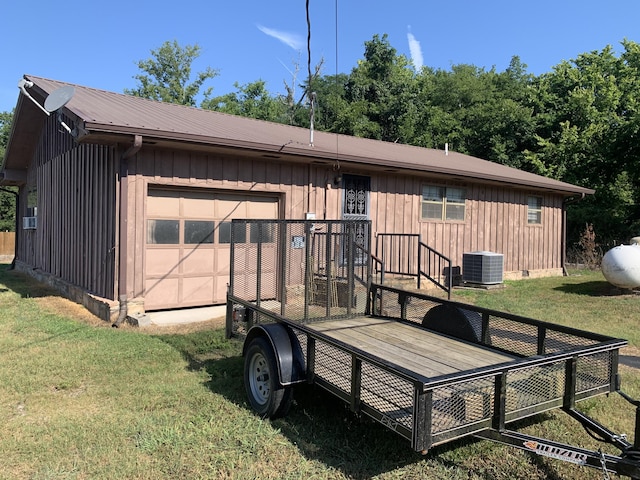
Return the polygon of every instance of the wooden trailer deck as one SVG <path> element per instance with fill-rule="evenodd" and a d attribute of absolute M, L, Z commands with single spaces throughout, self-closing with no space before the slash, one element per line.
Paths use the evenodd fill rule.
<path fill-rule="evenodd" d="M 388 319 L 363 316 L 353 318 L 318 322 L 309 324 L 309 328 L 320 333 L 405 369 L 429 378 L 510 362 L 518 358 L 489 348 L 472 344 L 415 326 Z"/>

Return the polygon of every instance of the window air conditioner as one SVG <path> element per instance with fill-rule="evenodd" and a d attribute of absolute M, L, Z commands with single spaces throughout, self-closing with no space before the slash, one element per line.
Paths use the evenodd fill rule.
<path fill-rule="evenodd" d="M 33 216 L 29 217 L 23 217 L 23 229 L 27 230 L 30 229 L 36 229 L 37 227 L 37 217 Z"/>

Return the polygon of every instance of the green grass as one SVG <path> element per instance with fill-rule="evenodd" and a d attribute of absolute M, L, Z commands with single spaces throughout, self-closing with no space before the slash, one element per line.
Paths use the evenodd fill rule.
<path fill-rule="evenodd" d="M 464 440 L 437 447 L 424 456 L 414 453 L 405 441 L 378 424 L 357 419 L 340 401 L 314 387 L 297 388 L 292 412 L 286 418 L 270 422 L 254 416 L 246 402 L 242 382 L 241 341 L 225 339 L 223 329 L 170 333 L 130 328 L 114 329 L 88 316 L 41 285 L 0 266 L 0 479 L 155 479 L 159 478 L 310 479 L 378 478 L 383 479 L 509 479 L 513 478 L 562 479 L 602 478 L 602 473 L 534 456 L 486 441 Z M 456 291 L 454 299 L 630 339 L 635 354 L 640 346 L 636 322 L 640 315 L 640 298 L 635 296 L 613 296 L 599 273 L 583 272 L 578 276 L 508 282 L 502 291 Z M 518 425 L 523 432 L 598 449 L 599 445 L 584 435 L 581 427 L 562 414 L 548 413 Z M 618 395 L 585 402 L 580 407 L 601 421 L 631 435 L 633 428 L 633 411 Z M 625 390 L 640 398 L 640 376 L 636 370 L 621 366 Z"/>

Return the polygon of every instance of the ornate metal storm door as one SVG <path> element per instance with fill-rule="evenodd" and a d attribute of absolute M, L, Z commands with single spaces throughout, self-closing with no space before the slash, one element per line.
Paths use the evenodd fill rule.
<path fill-rule="evenodd" d="M 370 177 L 344 174 L 343 179 L 343 195 L 342 220 L 369 220 L 370 184 Z M 368 233 L 363 225 L 359 225 L 358 229 L 355 233 L 357 243 L 366 249 L 369 249 L 368 240 Z"/>

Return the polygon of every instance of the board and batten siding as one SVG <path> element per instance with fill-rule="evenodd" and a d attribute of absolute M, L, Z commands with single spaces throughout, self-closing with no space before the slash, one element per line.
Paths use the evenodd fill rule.
<path fill-rule="evenodd" d="M 450 258 L 455 266 L 461 266 L 463 253 L 483 250 L 504 254 L 504 272 L 523 276 L 535 271 L 546 272 L 561 269 L 562 196 L 493 185 L 474 183 L 456 183 L 467 190 L 465 220 L 460 222 L 421 221 L 421 191 L 424 184 L 448 185 L 441 180 L 396 173 L 372 173 L 346 169 L 340 173 L 371 176 L 371 186 L 369 211 L 374 233 L 419 233 L 425 243 Z M 129 293 L 138 294 L 144 290 L 142 277 L 145 239 L 144 225 L 145 200 L 149 185 L 204 188 L 278 196 L 280 200 L 280 218 L 303 219 L 306 212 L 312 212 L 320 219 L 341 219 L 342 189 L 333 182 L 335 174 L 331 165 L 299 164 L 280 160 L 222 154 L 167 150 L 143 146 L 136 158 L 129 161 L 129 238 L 133 241 L 135 255 L 129 255 L 128 281 L 135 283 Z M 527 201 L 529 194 L 543 197 L 542 225 L 527 225 Z"/>
<path fill-rule="evenodd" d="M 192 188 L 210 189 L 219 192 L 254 194 L 279 198 L 279 218 L 303 219 L 308 211 L 316 212 L 317 218 L 322 218 L 325 196 L 323 184 L 327 179 L 327 166 L 301 165 L 272 159 L 250 158 L 237 155 L 170 150 L 143 145 L 139 152 L 128 161 L 128 175 L 123 180 L 126 184 L 128 225 L 127 238 L 128 248 L 134 252 L 126 256 L 127 260 L 126 293 L 131 297 L 141 296 L 145 290 L 144 279 L 144 251 L 146 244 L 146 200 L 149 187 Z M 331 205 L 337 201 L 332 199 Z"/>
<path fill-rule="evenodd" d="M 21 188 L 20 207 L 21 217 L 27 214 L 27 194 L 36 187 L 39 228 L 25 231 L 18 252 L 18 260 L 104 298 L 116 300 L 118 293 L 125 293 L 131 298 L 144 293 L 144 263 L 146 240 L 146 200 L 149 186 L 180 188 L 201 188 L 238 193 L 265 195 L 278 198 L 280 219 L 303 219 L 308 211 L 320 219 L 342 219 L 342 187 L 333 183 L 336 173 L 331 162 L 323 164 L 291 161 L 238 154 L 168 149 L 146 144 L 126 163 L 119 192 L 120 158 L 125 147 L 78 144 L 50 117 L 46 124 L 27 176 L 27 184 Z M 424 184 L 448 184 L 423 174 L 366 171 L 343 164 L 339 173 L 370 176 L 369 214 L 374 233 L 418 233 L 428 245 L 452 259 L 454 266 L 461 266 L 463 253 L 482 249 L 504 254 L 504 272 L 548 271 L 561 268 L 562 196 L 470 182 L 456 185 L 467 189 L 465 220 L 461 222 L 421 221 L 421 191 Z M 530 194 L 543 197 L 542 225 L 527 225 L 527 198 Z M 127 228 L 119 245 L 119 193 L 123 194 Z M 117 249 L 125 265 L 124 285 L 118 288 Z"/>
<path fill-rule="evenodd" d="M 515 277 L 528 275 L 533 272 L 547 273 L 562 269 L 562 196 L 498 186 L 478 184 L 449 184 L 466 189 L 465 221 L 443 221 L 421 220 L 421 187 L 426 184 L 447 185 L 443 180 L 397 175 L 377 175 L 372 177 L 370 212 L 374 233 L 403 233 L 420 234 L 423 242 L 451 259 L 454 266 L 461 266 L 464 252 L 489 251 L 504 254 L 504 271 Z M 531 195 L 543 198 L 542 223 L 538 225 L 527 224 L 528 199 Z"/>
<path fill-rule="evenodd" d="M 72 137 L 60 129 L 56 118 L 50 117 L 47 121 L 27 177 L 27 184 L 21 188 L 20 216 L 27 216 L 27 198 L 30 192 L 37 192 L 37 229 L 23 230 L 17 259 L 28 265 L 103 298 L 114 299 L 116 232 L 116 174 L 114 170 L 114 148 L 106 146 L 75 144 Z"/>

